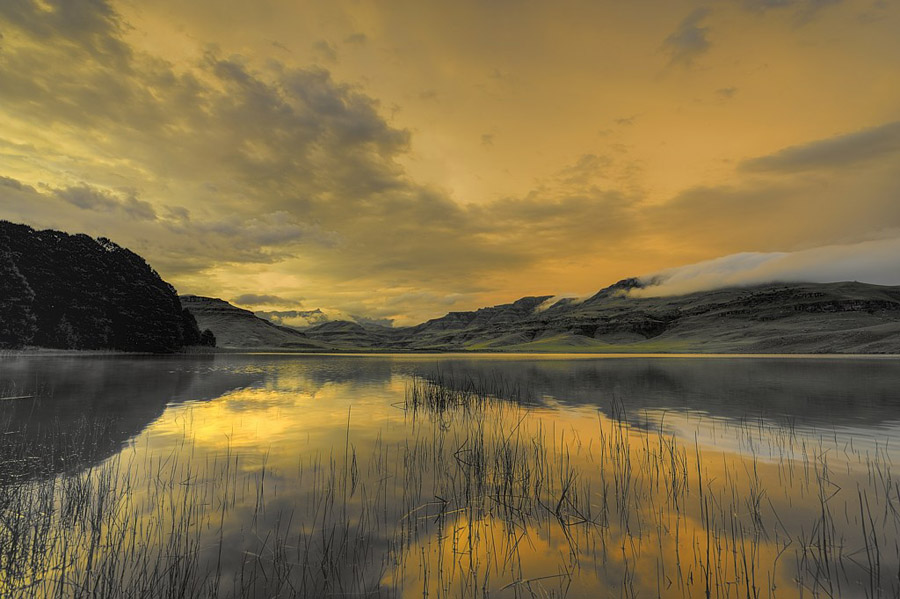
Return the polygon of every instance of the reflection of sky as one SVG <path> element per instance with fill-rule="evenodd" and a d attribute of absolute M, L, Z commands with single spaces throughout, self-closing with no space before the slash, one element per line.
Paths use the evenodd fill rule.
<path fill-rule="evenodd" d="M 799 409 L 786 404 L 785 416 L 750 405 L 745 417 L 736 416 L 736 403 L 711 404 L 708 411 L 683 407 L 684 397 L 672 396 L 669 408 L 624 392 L 638 391 L 639 373 L 649 373 L 657 395 L 694 383 L 697 371 L 693 363 L 638 361 L 487 360 L 483 363 L 412 357 L 323 358 L 271 356 L 219 356 L 203 376 L 221 376 L 239 383 L 217 396 L 174 401 L 150 421 L 119 456 L 134 484 L 128 505 L 149 529 L 170 517 L 165 510 L 189 500 L 202 545 L 212 551 L 224 542 L 223 570 L 230 576 L 239 574 L 249 554 L 271 560 L 273 538 L 282 538 L 295 565 L 321 550 L 322 531 L 357 540 L 341 558 L 341 576 L 355 584 L 402 586 L 402 596 L 420 596 L 427 585 L 432 596 L 473 594 L 473 575 L 497 596 L 569 590 L 569 597 L 594 597 L 598 592 L 619 593 L 624 580 L 641 596 L 702 596 L 698 575 L 706 558 L 707 526 L 714 531 L 714 559 L 728 561 L 735 534 L 761 576 L 772 574 L 781 596 L 792 597 L 800 552 L 819 523 L 820 495 L 840 491 L 829 500 L 830 520 L 845 554 L 857 556 L 862 545 L 857 489 L 865 491 L 875 513 L 886 514 L 897 491 L 873 474 L 889 467 L 900 427 L 894 422 L 825 427 L 817 419 L 791 418 Z M 437 365 L 456 376 L 510 375 L 532 390 L 540 403 L 523 409 L 497 399 L 485 413 L 468 418 L 458 413 L 435 418 L 401 409 L 411 376 L 433 374 Z M 487 487 L 474 491 L 465 488 L 466 470 L 460 462 L 480 439 L 489 450 L 512 438 L 517 466 L 545 463 L 542 505 L 530 504 L 511 520 L 501 518 L 488 463 Z M 568 463 L 577 474 L 576 493 L 597 524 L 563 529 L 552 513 Z M 725 362 L 710 370 L 704 393 L 717 381 L 738 381 L 767 372 L 765 365 Z M 897 521 L 881 519 L 883 572 L 896 571 Z M 777 363 L 759 392 L 786 396 L 797 380 Z M 616 400 L 626 410 L 629 426 L 620 428 L 602 382 L 618 382 Z M 591 396 L 571 377 L 587 372 L 602 388 Z M 872 415 L 872 388 L 860 388 L 860 404 Z M 855 564 L 842 563 L 850 583 L 865 576 Z M 733 564 L 719 584 L 724 588 L 740 583 Z M 845 368 L 833 384 L 842 396 L 847 390 Z M 166 370 L 198 370 L 189 362 L 165 365 Z M 876 396 L 883 392 L 881 378 L 870 378 Z M 661 576 L 671 577 L 672 586 L 656 587 Z M 170 484 L 146 484 L 161 474 Z"/>
<path fill-rule="evenodd" d="M 713 416 L 700 411 L 662 410 L 645 410 L 636 414 L 632 424 L 653 430 L 660 430 L 687 443 L 697 442 L 702 447 L 737 454 L 753 456 L 758 459 L 772 461 L 801 459 L 810 446 L 821 452 L 828 452 L 833 461 L 858 465 L 862 456 L 879 452 L 891 459 L 900 458 L 900 422 L 893 420 L 870 426 L 856 426 L 852 423 L 846 426 L 818 427 L 811 425 L 795 425 L 789 419 L 742 420 Z"/>
<path fill-rule="evenodd" d="M 265 380 L 252 387 L 235 390 L 213 401 L 187 403 L 169 408 L 144 434 L 147 450 L 166 454 L 186 436 L 192 438 L 191 456 L 216 456 L 226 451 L 239 455 L 246 474 L 258 473 L 263 462 L 280 492 L 275 505 L 295 508 L 297 503 L 317 501 L 309 476 L 314 464 L 345 467 L 344 447 L 356 452 L 365 484 L 374 485 L 386 471 L 390 480 L 377 487 L 388 496 L 383 507 L 390 515 L 388 521 L 403 521 L 408 507 L 416 507 L 417 532 L 411 545 L 392 546 L 389 527 L 379 529 L 384 536 L 377 544 L 400 554 L 406 562 L 400 570 L 388 569 L 380 583 L 402 586 L 404 596 L 420 596 L 427 563 L 433 595 L 442 592 L 434 572 L 443 571 L 445 592 L 472 593 L 462 563 L 492 579 L 494 590 L 552 592 L 568 588 L 571 597 L 585 597 L 628 576 L 643 593 L 657 590 L 653 581 L 676 553 L 691 555 L 704 533 L 696 505 L 681 506 L 679 538 L 658 527 L 675 521 L 659 512 L 668 509 L 664 492 L 638 473 L 634 484 L 640 497 L 622 508 L 649 529 L 628 533 L 615 521 L 604 530 L 606 548 L 601 550 L 582 530 L 573 545 L 555 521 L 539 517 L 534 523 L 512 528 L 465 503 L 456 504 L 446 529 L 435 526 L 435 496 L 448 498 L 437 471 L 419 472 L 415 491 L 402 463 L 412 447 L 426 452 L 429 467 L 437 463 L 434 429 L 398 408 L 409 380 L 406 368 L 382 368 L 367 361 L 331 362 L 322 370 L 287 360 L 264 366 Z M 641 408 L 630 412 L 627 439 L 638 471 L 652 469 L 653 444 L 673 438 L 684 449 L 685 471 L 697 470 L 695 450 L 703 454 L 703 472 L 719 501 L 730 503 L 737 522 L 749 529 L 751 518 L 744 500 L 752 488 L 765 488 L 768 507 L 760 516 L 773 531 L 777 517 L 812 528 L 818 490 L 815 481 L 798 473 L 827 454 L 829 468 L 837 471 L 828 484 L 853 489 L 867 473 L 866 454 L 887 449 L 882 439 L 900 433 L 896 425 L 833 427 L 825 430 L 812 424 L 795 424 L 788 418 L 737 418 L 694 410 Z M 545 434 L 555 452 L 567 448 L 569 458 L 585 480 L 602 489 L 605 468 L 612 468 L 598 441 L 598 430 L 611 436 L 616 424 L 594 405 L 576 404 L 544 394 L 523 426 L 513 412 L 501 412 L 501 431 L 523 430 L 525 436 Z M 759 568 L 766 569 L 783 547 L 756 537 L 754 549 Z M 457 447 L 465 435 L 460 418 L 451 418 L 440 427 L 449 448 Z M 350 518 L 363 519 L 367 509 L 355 496 Z M 797 463 L 786 486 L 785 461 Z M 793 586 L 791 575 L 783 571 L 782 589 Z M 621 546 L 628 538 L 633 545 L 623 554 Z M 851 539 L 856 532 L 848 527 L 842 534 Z M 291 475 L 303 469 L 302 483 Z M 363 369 L 356 378 L 352 365 Z M 729 526 L 723 514 L 719 527 Z M 385 471 L 372 466 L 380 461 Z"/>

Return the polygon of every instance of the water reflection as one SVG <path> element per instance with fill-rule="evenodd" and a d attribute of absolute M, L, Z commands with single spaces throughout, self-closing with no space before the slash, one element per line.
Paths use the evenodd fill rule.
<path fill-rule="evenodd" d="M 249 596 L 704 597 L 895 596 L 897 587 L 900 499 L 890 466 L 895 459 L 897 404 L 898 363 L 891 360 L 663 359 L 579 360 L 450 357 L 218 356 L 203 360 L 102 362 L 89 369 L 43 362 L 2 370 L 3 381 L 34 381 L 55 376 L 53 400 L 36 406 L 31 417 L 118 410 L 132 441 L 114 455 L 91 456 L 92 470 L 56 477 L 54 495 L 46 492 L 48 481 L 35 481 L 25 494 L 6 490 L 1 504 L 44 515 L 43 560 L 24 561 L 9 554 L 10 536 L 0 536 L 0 554 L 9 566 L 0 584 L 10 596 L 54 596 L 63 587 L 100 595 L 114 587 L 132 595 Z M 531 400 L 522 404 L 495 397 L 479 404 L 461 391 L 489 383 Z"/>
<path fill-rule="evenodd" d="M 125 443 L 162 415 L 167 405 L 181 402 L 213 399 L 232 389 L 250 386 L 262 380 L 263 373 L 231 368 L 217 368 L 213 356 L 199 356 L 188 359 L 74 356 L 49 358 L 21 357 L 3 358 L 0 364 L 0 398 L 16 398 L 0 400 L 0 428 L 6 440 L 1 449 L 13 452 L 0 455 L 0 478 L 21 479 L 75 470 L 97 463 L 119 451 Z"/>

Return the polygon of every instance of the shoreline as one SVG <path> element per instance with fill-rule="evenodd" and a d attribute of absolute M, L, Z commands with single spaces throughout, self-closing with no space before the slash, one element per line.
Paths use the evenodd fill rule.
<path fill-rule="evenodd" d="M 820 358 L 827 359 L 854 358 L 895 359 L 900 358 L 900 353 L 861 353 L 757 352 L 705 352 L 699 351 L 677 352 L 615 351 L 602 352 L 594 351 L 528 351 L 444 350 L 369 350 L 347 349 L 321 350 L 302 350 L 286 348 L 190 348 L 186 351 L 168 353 L 130 352 L 118 350 L 92 350 L 41 348 L 37 347 L 11 350 L 0 350 L 0 362 L 5 358 L 38 357 L 185 357 L 227 355 L 341 356 L 346 357 L 389 356 L 420 356 L 425 357 L 440 356 L 479 357 L 564 357 L 573 359 L 586 358 L 617 358 L 640 357 L 669 358 Z"/>

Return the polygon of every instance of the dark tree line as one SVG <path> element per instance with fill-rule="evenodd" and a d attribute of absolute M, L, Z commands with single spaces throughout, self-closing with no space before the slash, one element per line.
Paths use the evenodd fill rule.
<path fill-rule="evenodd" d="M 187 345 L 215 345 L 215 339 L 208 330 L 201 333 L 193 316 L 182 307 L 174 288 L 163 280 L 141 257 L 105 238 L 94 239 L 86 235 L 71 235 L 54 230 L 37 231 L 27 226 L 0 221 L 0 347 L 15 348 L 28 345 L 64 349 L 111 349 L 127 351 L 173 352 Z"/>

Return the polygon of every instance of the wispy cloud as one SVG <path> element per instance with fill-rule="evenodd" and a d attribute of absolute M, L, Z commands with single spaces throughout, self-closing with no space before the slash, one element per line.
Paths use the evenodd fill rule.
<path fill-rule="evenodd" d="M 700 56 L 706 53 L 710 49 L 711 44 L 708 38 L 709 28 L 702 24 L 711 13 L 710 9 L 702 7 L 696 9 L 688 15 L 670 35 L 664 40 L 663 45 L 670 56 L 670 64 L 679 64 L 685 66 L 690 66 Z"/>
<path fill-rule="evenodd" d="M 752 172 L 793 172 L 827 168 L 846 167 L 883 158 L 889 155 L 900 153 L 900 121 L 897 121 L 858 131 L 783 149 L 773 154 L 744 161 L 739 165 L 742 170 Z"/>
<path fill-rule="evenodd" d="M 787 11 L 796 26 L 801 26 L 807 24 L 815 18 L 819 12 L 827 8 L 844 2 L 844 0 L 741 0 L 745 8 L 752 11 L 763 13 L 770 11 Z"/>

